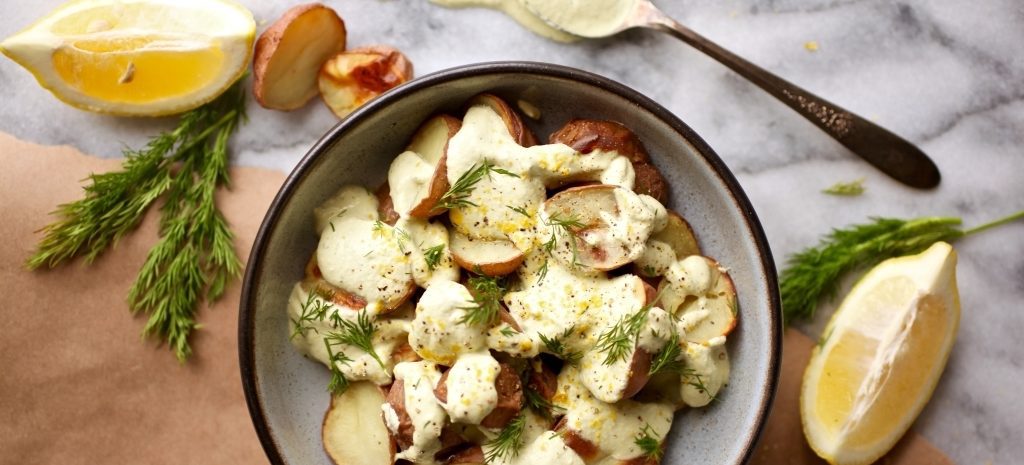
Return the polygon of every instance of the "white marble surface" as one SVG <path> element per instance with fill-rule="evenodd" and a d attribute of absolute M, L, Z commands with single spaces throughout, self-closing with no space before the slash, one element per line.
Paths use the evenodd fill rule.
<path fill-rule="evenodd" d="M 780 267 L 787 255 L 809 245 L 827 230 L 875 216 L 956 215 L 973 225 L 1024 208 L 1024 4 L 1019 0 L 940 1 L 830 0 L 659 1 L 664 10 L 706 36 L 761 65 L 916 142 L 935 159 L 943 174 L 942 186 L 931 192 L 905 188 L 868 166 L 785 107 L 713 61 L 673 39 L 651 32 L 630 32 L 614 39 L 567 45 L 539 39 L 499 13 L 488 10 L 447 10 L 420 0 L 330 0 L 348 22 L 350 45 L 387 43 L 406 51 L 420 75 L 456 65 L 495 60 L 524 59 L 571 65 L 611 77 L 654 98 L 681 117 L 709 142 L 737 175 L 757 209 Z M 1021 421 L 1024 416 L 1024 344 L 1024 223 L 1018 223 L 959 242 L 959 275 L 963 313 L 960 336 L 941 386 L 915 427 L 961 464 L 1019 463 L 1024 454 Z M 68 108 L 39 88 L 29 74 L 8 60 L 0 59 L 0 130 L 43 144 L 70 144 L 95 155 L 117 156 L 121 147 L 140 145 L 151 133 L 168 126 L 170 120 L 130 120 L 89 114 Z M 320 103 L 288 115 L 250 106 L 251 121 L 235 140 L 237 163 L 288 171 L 316 138 L 336 121 Z M 0 21 L 0 36 L 6 37 L 59 4 L 60 0 L 12 1 Z M 835 198 L 818 193 L 833 182 L 866 177 L 867 193 L 859 198 Z M 292 2 L 246 0 L 260 20 L 272 20 Z M 807 330 L 813 334 L 832 310 L 828 307 Z M 821 48 L 811 53 L 803 44 L 815 40 Z"/>

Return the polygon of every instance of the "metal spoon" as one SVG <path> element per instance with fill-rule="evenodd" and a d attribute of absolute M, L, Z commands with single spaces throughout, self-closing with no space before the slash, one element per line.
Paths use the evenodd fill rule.
<path fill-rule="evenodd" d="M 806 118 L 850 150 L 896 180 L 916 188 L 931 188 L 938 185 L 941 178 L 938 168 L 931 159 L 912 143 L 869 121 L 807 91 L 736 55 L 703 37 L 669 17 L 648 0 L 635 0 L 635 6 L 616 27 L 599 31 L 575 30 L 547 16 L 526 4 L 530 11 L 553 27 L 581 37 L 597 38 L 610 36 L 628 29 L 642 27 L 665 32 L 687 43 L 723 64 L 775 97 Z"/>

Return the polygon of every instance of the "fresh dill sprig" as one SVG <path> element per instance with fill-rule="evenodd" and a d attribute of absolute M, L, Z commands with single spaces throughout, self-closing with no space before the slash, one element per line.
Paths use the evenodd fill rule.
<path fill-rule="evenodd" d="M 491 463 L 500 458 L 513 458 L 517 456 L 523 444 L 523 434 L 525 430 L 526 422 L 526 412 L 522 412 L 503 428 L 497 436 L 485 443 L 485 450 L 484 459 L 485 463 Z"/>
<path fill-rule="evenodd" d="M 674 329 L 665 346 L 652 361 L 649 371 L 649 375 L 654 375 L 660 372 L 674 373 L 678 373 L 682 372 L 684 365 L 681 359 L 682 351 L 678 333 Z"/>
<path fill-rule="evenodd" d="M 441 197 L 434 208 L 443 209 L 451 209 L 460 207 L 477 206 L 468 199 L 470 195 L 477 185 L 485 176 L 489 178 L 492 171 L 493 172 L 513 177 L 519 178 L 519 175 L 501 168 L 497 168 L 487 160 L 485 158 L 481 163 L 477 163 L 473 165 L 457 179 Z"/>
<path fill-rule="evenodd" d="M 683 373 L 687 384 L 697 389 L 698 391 L 707 395 L 710 401 L 718 401 L 717 395 L 713 395 L 703 382 L 702 376 L 691 369 L 687 368 Z"/>
<path fill-rule="evenodd" d="M 839 196 L 857 196 L 862 195 L 865 191 L 864 183 L 865 179 L 861 178 L 850 182 L 839 182 L 828 188 L 823 190 L 822 193 Z"/>
<path fill-rule="evenodd" d="M 578 266 L 579 262 L 578 258 L 579 254 L 577 239 L 574 231 L 585 227 L 576 217 L 572 216 L 565 218 L 559 216 L 555 214 L 544 220 L 544 224 L 552 228 L 551 234 L 546 242 L 541 244 L 541 249 L 545 254 L 544 260 L 537 273 L 538 279 L 538 283 L 543 281 L 549 270 L 549 260 L 558 242 L 560 235 L 567 238 L 571 247 L 572 257 L 572 267 Z"/>
<path fill-rule="evenodd" d="M 565 408 L 554 404 L 544 397 L 538 392 L 524 383 L 524 388 L 523 389 L 525 402 L 528 407 L 543 417 L 549 419 L 557 412 L 564 412 Z"/>
<path fill-rule="evenodd" d="M 331 314 L 332 325 L 338 330 L 328 333 L 324 338 L 329 347 L 344 345 L 352 346 L 361 349 L 377 361 L 381 368 L 385 368 L 385 365 L 373 347 L 373 336 L 376 330 L 375 323 L 364 307 L 358 314 L 355 321 L 344 318 L 337 312 Z"/>
<path fill-rule="evenodd" d="M 515 212 L 526 217 L 527 218 L 532 218 L 532 217 L 525 207 L 521 206 L 517 207 L 506 205 L 506 207 Z"/>
<path fill-rule="evenodd" d="M 583 354 L 579 352 L 570 350 L 564 342 L 575 332 L 575 324 L 566 329 L 560 334 L 550 338 L 539 332 L 538 336 L 544 344 L 548 351 L 562 359 L 570 365 L 574 365 L 580 361 Z"/>
<path fill-rule="evenodd" d="M 396 226 L 389 226 L 385 223 L 379 220 L 375 220 L 372 230 L 377 236 L 382 237 L 387 233 L 390 232 L 391 237 L 395 240 L 400 250 L 404 254 L 408 254 L 406 247 L 406 243 L 411 242 L 411 237 L 408 232 L 401 228 Z M 386 229 L 390 227 L 390 231 Z"/>
<path fill-rule="evenodd" d="M 512 337 L 519 333 L 519 331 L 517 331 L 513 328 L 510 326 L 506 326 L 500 330 L 500 334 L 501 334 L 506 337 Z"/>
<path fill-rule="evenodd" d="M 31 270 L 44 266 L 52 268 L 80 256 L 89 264 L 136 227 L 157 199 L 164 197 L 159 226 L 159 240 L 150 251 L 128 295 L 129 309 L 150 315 L 142 333 L 163 338 L 182 363 L 192 354 L 188 336 L 197 326 L 195 315 L 201 301 L 213 302 L 221 296 L 228 282 L 242 272 L 233 244 L 233 237 L 225 219 L 216 206 L 215 195 L 218 188 L 228 184 L 228 139 L 245 118 L 245 92 L 240 80 L 213 101 L 182 115 L 176 128 L 155 137 L 141 150 L 127 150 L 120 171 L 91 175 L 82 199 L 59 206 L 54 213 L 60 219 L 40 230 L 45 234 L 26 264 Z"/>
<path fill-rule="evenodd" d="M 834 298 L 841 278 L 848 273 L 873 266 L 888 258 L 919 253 L 934 243 L 940 241 L 952 242 L 963 237 L 1024 218 L 1024 210 L 968 230 L 961 229 L 961 219 L 952 217 L 927 217 L 910 220 L 886 218 L 874 218 L 871 222 L 834 230 L 817 245 L 789 257 L 786 268 L 780 275 L 780 288 L 785 323 L 813 318 L 818 303 L 823 297 Z"/>
<path fill-rule="evenodd" d="M 305 336 L 306 331 L 312 329 L 314 332 L 319 333 L 315 327 L 309 324 L 318 321 L 323 321 L 334 305 L 330 302 L 319 288 L 316 288 L 309 292 L 306 300 L 302 305 L 300 314 L 298 319 L 291 319 L 293 326 L 293 331 L 290 337 L 291 340 L 300 335 Z"/>
<path fill-rule="evenodd" d="M 442 243 L 422 250 L 422 253 L 427 266 L 430 271 L 434 271 L 439 265 L 443 256 L 445 245 Z"/>
<path fill-rule="evenodd" d="M 661 459 L 663 452 L 660 438 L 650 425 L 649 423 L 645 423 L 644 428 L 634 437 L 634 443 L 642 452 L 644 456 L 657 461 Z"/>
<path fill-rule="evenodd" d="M 594 347 L 596 351 L 605 352 L 606 356 L 603 363 L 610 366 L 620 360 L 624 360 L 630 350 L 634 348 L 636 339 L 643 327 L 650 309 L 661 299 L 662 291 L 652 300 L 635 313 L 621 317 L 617 323 L 607 330 L 599 335 L 597 342 Z"/>
<path fill-rule="evenodd" d="M 325 337 L 324 341 L 328 355 L 329 366 L 331 373 L 331 378 L 328 387 L 328 391 L 335 395 L 339 395 L 345 392 L 348 388 L 350 384 L 348 379 L 338 366 L 338 364 L 349 365 L 353 360 L 341 351 L 335 352 L 329 339 Z"/>
<path fill-rule="evenodd" d="M 473 325 L 491 325 L 499 320 L 500 302 L 506 290 L 500 278 L 481 275 L 476 275 L 468 278 L 467 285 L 473 297 L 473 305 L 461 308 L 465 313 L 458 323 Z"/>

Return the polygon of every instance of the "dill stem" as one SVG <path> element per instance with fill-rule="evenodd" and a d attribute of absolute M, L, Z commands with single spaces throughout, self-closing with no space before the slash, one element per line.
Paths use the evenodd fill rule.
<path fill-rule="evenodd" d="M 963 231 L 963 236 L 967 236 L 1009 223 L 1019 220 L 1024 219 L 1024 210 L 1022 210 L 1013 214 Z"/>
<path fill-rule="evenodd" d="M 170 159 L 179 160 L 187 154 L 191 149 L 195 148 L 198 144 L 207 142 L 207 138 L 215 131 L 219 130 L 222 126 L 226 124 L 238 114 L 238 109 L 231 110 L 186 143 L 182 145 L 176 150 L 174 156 Z"/>

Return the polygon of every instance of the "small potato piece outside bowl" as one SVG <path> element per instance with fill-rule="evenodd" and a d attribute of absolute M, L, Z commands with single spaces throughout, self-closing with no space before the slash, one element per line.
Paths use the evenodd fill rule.
<path fill-rule="evenodd" d="M 776 274 L 767 241 L 751 205 L 729 169 L 705 142 L 669 111 L 639 93 L 603 77 L 558 65 L 517 62 L 472 65 L 434 73 L 395 88 L 355 111 L 318 141 L 293 171 L 272 204 L 255 241 L 244 280 L 239 316 L 239 348 L 243 385 L 254 425 L 272 464 L 330 464 L 321 440 L 321 423 L 331 398 L 325 391 L 330 375 L 323 365 L 304 358 L 291 346 L 285 303 L 294 283 L 302 278 L 305 264 L 317 246 L 312 210 L 348 183 L 374 188 L 384 182 L 392 158 L 400 154 L 418 128 L 433 115 L 444 113 L 459 117 L 466 104 L 478 94 L 491 93 L 509 102 L 526 101 L 540 109 L 542 118 L 523 122 L 542 140 L 575 117 L 626 122 L 646 148 L 652 163 L 662 172 L 670 187 L 666 207 L 682 214 L 700 238 L 702 252 L 728 266 L 739 300 L 740 323 L 727 339 L 732 371 L 728 387 L 722 391 L 719 401 L 699 410 L 690 408 L 677 414 L 662 462 L 667 465 L 689 463 L 742 464 L 749 458 L 766 419 L 778 377 L 781 346 L 781 318 Z"/>

